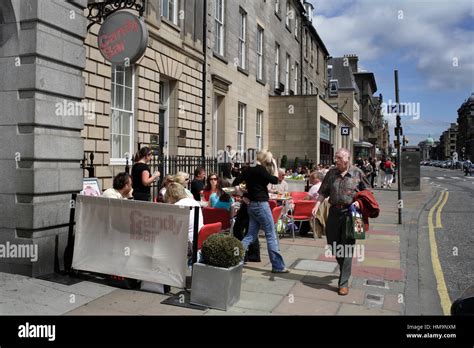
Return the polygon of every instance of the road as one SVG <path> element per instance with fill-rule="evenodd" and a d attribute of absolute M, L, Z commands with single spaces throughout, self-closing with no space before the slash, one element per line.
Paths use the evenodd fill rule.
<path fill-rule="evenodd" d="M 422 184 L 432 186 L 436 192 L 434 199 L 429 203 L 424 212 L 420 217 L 419 226 L 428 237 L 419 247 L 423 255 L 428 255 L 428 247 L 435 278 L 425 276 L 423 286 L 426 290 L 432 286 L 439 293 L 442 310 L 444 305 L 444 314 L 449 304 L 459 297 L 466 288 L 474 284 L 474 176 L 468 178 L 459 170 L 455 170 L 432 167 L 421 167 Z M 426 268 L 427 259 L 423 259 L 423 263 Z M 425 304 L 424 308 L 429 308 L 429 304 Z M 443 294 L 443 288 L 447 293 Z M 429 245 L 424 245 L 427 241 Z"/>

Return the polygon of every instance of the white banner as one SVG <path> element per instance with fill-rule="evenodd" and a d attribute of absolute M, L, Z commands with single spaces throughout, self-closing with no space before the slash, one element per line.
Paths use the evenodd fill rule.
<path fill-rule="evenodd" d="M 76 269 L 160 283 L 182 288 L 185 287 L 187 260 L 187 243 L 190 211 L 189 207 L 183 207 L 172 205 L 77 195 L 75 219 L 76 223 L 74 251 L 72 267 Z"/>

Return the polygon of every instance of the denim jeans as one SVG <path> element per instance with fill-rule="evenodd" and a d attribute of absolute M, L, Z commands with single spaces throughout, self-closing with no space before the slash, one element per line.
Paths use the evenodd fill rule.
<path fill-rule="evenodd" d="M 272 270 L 280 271 L 285 268 L 284 262 L 279 250 L 279 246 L 275 230 L 272 214 L 268 202 L 250 202 L 247 208 L 249 217 L 249 225 L 248 232 L 242 241 L 245 251 L 247 251 L 249 245 L 258 239 L 258 235 L 259 229 L 264 230 L 267 243 L 268 254 L 272 265 Z"/>

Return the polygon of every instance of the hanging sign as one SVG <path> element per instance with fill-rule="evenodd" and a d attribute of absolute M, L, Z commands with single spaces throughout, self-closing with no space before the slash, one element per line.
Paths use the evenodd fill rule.
<path fill-rule="evenodd" d="M 143 19 L 127 11 L 119 11 L 106 18 L 99 31 L 98 38 L 98 47 L 103 57 L 112 64 L 129 66 L 141 58 L 147 48 L 148 38 L 148 31 Z"/>

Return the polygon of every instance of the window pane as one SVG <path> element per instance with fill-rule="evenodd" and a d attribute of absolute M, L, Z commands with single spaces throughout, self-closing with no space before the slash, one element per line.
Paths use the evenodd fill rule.
<path fill-rule="evenodd" d="M 125 88 L 125 100 L 124 109 L 128 111 L 132 111 L 132 89 L 130 88 Z"/>
<path fill-rule="evenodd" d="M 133 76 L 132 69 L 131 67 L 127 67 L 125 70 L 125 85 L 128 87 L 132 87 L 132 78 Z"/>
<path fill-rule="evenodd" d="M 125 84 L 124 83 L 124 71 L 122 67 L 120 66 L 116 66 L 116 76 L 115 83 L 121 85 Z"/>
<path fill-rule="evenodd" d="M 111 117 L 111 132 L 112 134 L 116 134 L 120 133 L 120 114 L 118 111 L 114 110 L 113 111 Z"/>
<path fill-rule="evenodd" d="M 124 99 L 123 101 L 124 95 L 124 88 L 120 85 L 115 85 L 115 90 L 116 88 L 115 95 L 115 103 L 114 107 L 119 109 L 123 109 L 124 107 Z"/>
<path fill-rule="evenodd" d="M 125 153 L 128 152 L 130 152 L 130 136 L 122 136 L 121 139 L 121 151 L 119 155 L 119 158 L 123 158 Z"/>
<path fill-rule="evenodd" d="M 112 149 L 111 150 L 111 158 L 120 158 L 119 154 L 120 152 L 120 136 L 118 135 L 112 135 L 111 144 Z"/>
<path fill-rule="evenodd" d="M 130 135 L 131 133 L 131 114 L 122 112 L 121 115 L 121 134 L 124 135 Z"/>
<path fill-rule="evenodd" d="M 169 0 L 162 0 L 162 16 L 169 18 Z"/>

